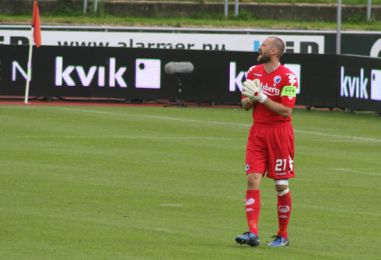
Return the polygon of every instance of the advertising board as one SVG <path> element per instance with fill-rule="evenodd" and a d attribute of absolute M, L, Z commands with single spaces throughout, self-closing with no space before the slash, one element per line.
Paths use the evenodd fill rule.
<path fill-rule="evenodd" d="M 336 31 L 310 30 L 281 30 L 259 29 L 231 29 L 187 28 L 114 27 L 108 26 L 42 26 L 43 46 L 93 47 L 113 47 L 163 49 L 204 50 L 227 51 L 257 51 L 262 40 L 267 36 L 274 35 L 280 37 L 285 41 L 287 53 L 326 54 L 336 54 Z M 349 54 L 376 57 L 381 57 L 381 32 L 373 31 L 342 31 L 342 54 Z M 0 25 L 0 44 L 9 45 L 28 45 L 30 41 L 30 26 L 14 25 Z"/>

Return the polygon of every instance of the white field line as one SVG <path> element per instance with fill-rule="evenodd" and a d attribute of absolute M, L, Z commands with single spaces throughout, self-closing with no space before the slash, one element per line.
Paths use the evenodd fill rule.
<path fill-rule="evenodd" d="M 250 124 L 248 123 L 224 122 L 226 121 L 209 121 L 194 119 L 189 119 L 170 117 L 166 116 L 146 115 L 127 114 L 111 112 L 107 111 L 102 111 L 86 109 L 78 109 L 62 107 L 53 107 L 53 109 L 68 111 L 85 113 L 110 115 L 114 116 L 118 116 L 141 118 L 147 118 L 156 120 L 171 121 L 175 121 L 185 123 L 194 123 L 207 124 L 228 125 L 235 126 L 250 127 Z"/>
<path fill-rule="evenodd" d="M 381 174 L 373 171 L 367 170 L 359 170 L 347 168 L 333 168 L 329 169 L 331 170 L 344 173 L 351 173 L 364 175 L 377 176 L 381 176 Z"/>
<path fill-rule="evenodd" d="M 180 204 L 160 204 L 160 207 L 181 207 L 184 205 Z"/>
<path fill-rule="evenodd" d="M 152 230 L 154 231 L 168 233 L 175 233 L 170 230 L 166 228 L 153 228 Z"/>
<path fill-rule="evenodd" d="M 374 142 L 381 143 L 381 139 L 364 137 L 355 136 L 351 136 L 334 134 L 323 133 L 314 131 L 302 130 L 295 129 L 294 131 L 297 133 L 314 135 L 318 136 L 334 138 L 349 139 L 349 141 L 353 141 L 356 142 L 360 141 L 365 142 Z"/>
<path fill-rule="evenodd" d="M 152 136 L 144 135 L 146 136 L 125 135 L 121 135 L 99 136 L 92 136 L 88 135 L 84 136 L 78 135 L 57 135 L 51 136 L 31 135 L 18 135 L 20 136 L 15 136 L 15 138 L 27 138 L 25 139 L 34 138 L 39 139 L 41 138 L 45 139 L 49 138 L 58 139 L 62 138 L 67 139 L 116 139 L 149 140 L 210 140 L 231 141 L 236 140 L 240 137 L 235 138 L 229 137 L 214 137 L 192 136 Z"/>
<path fill-rule="evenodd" d="M 321 211 L 334 212 L 342 212 L 342 214 L 344 214 L 349 211 L 347 210 L 349 209 L 345 209 L 334 207 L 321 206 L 317 205 L 305 204 L 300 207 L 307 208 L 317 209 Z M 356 214 L 361 215 L 376 217 L 381 215 L 379 212 L 370 211 L 366 211 L 360 210 L 362 211 L 357 211 Z"/>
<path fill-rule="evenodd" d="M 213 124 L 214 125 L 236 126 L 243 127 L 250 127 L 251 123 L 243 123 L 220 121 L 216 121 L 210 120 L 210 121 L 194 119 L 189 119 L 170 117 L 165 116 L 147 115 L 134 115 L 128 114 L 129 117 L 144 118 L 148 118 L 156 120 L 175 121 L 185 123 Z M 295 129 L 294 132 L 297 133 L 324 137 L 333 138 L 338 138 L 346 140 L 348 142 L 362 142 L 377 143 L 381 143 L 381 139 L 377 138 L 372 138 L 356 136 L 344 135 L 324 133 L 315 131 Z M 123 114 L 119 113 L 104 111 L 93 110 L 87 109 L 78 109 L 61 107 L 55 107 L 54 109 L 84 113 L 101 114 L 116 116 L 124 116 Z M 127 116 L 127 114 L 124 115 Z"/>

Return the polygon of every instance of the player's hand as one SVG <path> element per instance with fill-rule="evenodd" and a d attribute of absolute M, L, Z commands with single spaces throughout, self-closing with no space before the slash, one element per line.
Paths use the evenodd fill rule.
<path fill-rule="evenodd" d="M 264 94 L 262 90 L 262 86 L 259 80 L 257 79 L 253 80 L 246 80 L 243 84 L 242 94 L 248 98 L 252 101 L 257 101 L 261 103 L 265 102 L 267 98 L 266 94 Z"/>
<path fill-rule="evenodd" d="M 257 86 L 255 82 L 251 80 L 247 80 L 243 83 L 242 94 L 245 96 L 251 101 L 257 101 L 256 97 L 258 90 Z"/>

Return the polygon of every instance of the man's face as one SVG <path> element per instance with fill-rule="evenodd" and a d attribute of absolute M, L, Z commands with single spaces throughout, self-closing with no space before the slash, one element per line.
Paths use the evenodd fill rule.
<path fill-rule="evenodd" d="M 259 49 L 259 55 L 257 59 L 258 63 L 266 63 L 270 61 L 271 60 L 270 51 L 271 43 L 271 39 L 265 39 L 267 40 L 263 41 Z"/>

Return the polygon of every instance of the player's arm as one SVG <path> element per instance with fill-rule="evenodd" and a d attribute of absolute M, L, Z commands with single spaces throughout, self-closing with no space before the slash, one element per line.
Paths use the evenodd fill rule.
<path fill-rule="evenodd" d="M 293 109 L 284 105 L 281 103 L 276 102 L 268 98 L 266 98 L 266 99 L 263 103 L 267 108 L 273 112 L 286 117 L 291 115 Z"/>
<path fill-rule="evenodd" d="M 245 96 L 252 102 L 259 102 L 266 106 L 270 110 L 273 112 L 286 117 L 291 115 L 293 105 L 295 101 L 296 91 L 296 86 L 287 86 L 282 89 L 281 96 L 283 98 L 290 98 L 290 100 L 294 100 L 290 103 L 290 106 L 285 105 L 286 104 L 276 102 L 268 98 L 266 94 L 263 93 L 261 84 L 258 79 L 253 81 L 245 81 L 242 93 Z"/>
<path fill-rule="evenodd" d="M 251 107 L 252 109 L 255 103 L 255 101 L 251 100 L 247 97 L 245 97 L 241 99 L 241 103 L 244 110 L 247 111 L 251 109 Z"/>
<path fill-rule="evenodd" d="M 265 99 L 263 103 L 267 108 L 274 112 L 278 114 L 286 117 L 291 115 L 295 102 L 297 86 L 291 84 L 283 87 L 280 94 L 281 98 L 281 102 L 279 103 L 272 100 L 268 98 Z"/>

